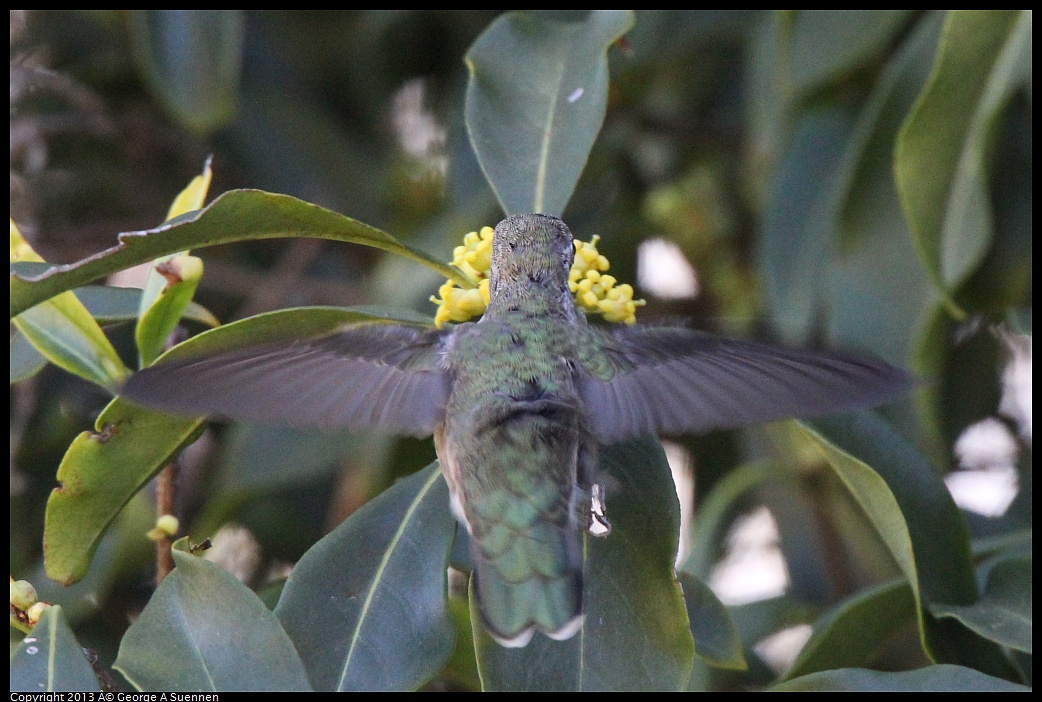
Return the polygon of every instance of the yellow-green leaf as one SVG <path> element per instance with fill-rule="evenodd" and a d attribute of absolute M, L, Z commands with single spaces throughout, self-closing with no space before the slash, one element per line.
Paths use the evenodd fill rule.
<path fill-rule="evenodd" d="M 72 292 L 65 292 L 24 311 L 13 319 L 15 326 L 46 359 L 67 371 L 114 392 L 121 384 L 129 372 L 95 320 Z M 38 262 L 44 261 L 22 237 L 15 223 L 11 219 L 11 262 L 27 261 Z"/>

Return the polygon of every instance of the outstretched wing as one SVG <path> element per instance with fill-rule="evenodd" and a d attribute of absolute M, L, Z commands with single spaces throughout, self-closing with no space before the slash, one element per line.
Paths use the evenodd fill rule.
<path fill-rule="evenodd" d="M 188 416 L 215 415 L 227 418 L 298 427 L 373 429 L 421 437 L 431 435 L 441 420 L 450 387 L 449 376 L 439 363 L 448 332 L 430 331 L 396 325 L 360 325 L 334 335 L 300 341 L 268 344 L 165 363 L 161 362 L 134 374 L 123 389 L 122 396 L 137 404 Z"/>
<path fill-rule="evenodd" d="M 592 328 L 588 331 L 601 337 L 583 364 L 587 373 L 580 385 L 594 433 L 603 444 L 651 433 L 670 434 L 698 433 L 788 418 L 816 416 L 883 404 L 911 389 L 911 379 L 906 373 L 881 361 L 853 355 L 803 350 L 723 338 L 683 328 L 627 327 L 611 333 Z"/>

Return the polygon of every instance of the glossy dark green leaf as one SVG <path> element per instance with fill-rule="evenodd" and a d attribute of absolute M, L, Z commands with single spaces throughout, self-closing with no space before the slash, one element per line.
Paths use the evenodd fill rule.
<path fill-rule="evenodd" d="M 173 553 L 176 568 L 158 587 L 147 605 L 125 634 L 114 666 L 140 691 L 307 691 L 311 689 L 304 667 L 291 641 L 277 619 L 256 595 L 221 567 L 185 551 L 187 538 L 176 543 Z"/>
<path fill-rule="evenodd" d="M 852 118 L 839 109 L 822 108 L 804 111 L 797 119 L 791 139 L 772 179 L 758 252 L 759 265 L 772 320 L 790 343 L 803 343 L 820 316 L 827 278 L 821 274 L 833 254 L 834 223 L 832 191 L 852 127 Z"/>
<path fill-rule="evenodd" d="M 36 626 L 13 650 L 10 665 L 10 692 L 42 693 L 47 692 L 95 692 L 100 690 L 100 685 L 90 663 L 65 619 L 60 606 L 53 606 L 44 610 Z"/>
<path fill-rule="evenodd" d="M 902 128 L 895 149 L 895 175 L 905 212 L 923 261 L 940 293 L 946 296 L 977 266 L 991 243 L 993 223 L 986 171 L 986 158 L 997 118 L 1015 90 L 1030 78 L 1031 48 L 1031 11 L 1001 10 L 952 10 L 947 15 L 932 76 Z"/>
<path fill-rule="evenodd" d="M 470 73 L 465 110 L 467 129 L 479 161 L 506 214 L 543 213 L 560 216 L 570 199 L 605 116 L 608 87 L 607 49 L 633 26 L 634 14 L 627 10 L 596 10 L 570 21 L 533 13 L 513 12 L 496 19 L 475 42 L 465 58 Z"/>
<path fill-rule="evenodd" d="M 816 672 L 846 667 L 863 663 L 884 644 L 895 629 L 916 619 L 915 603 L 911 588 L 906 580 L 898 580 L 867 589 L 843 600 L 831 608 L 814 623 L 814 632 L 801 651 L 793 665 L 785 674 L 785 680 Z"/>
<path fill-rule="evenodd" d="M 78 581 L 86 574 L 101 537 L 126 503 L 187 444 L 193 439 L 205 420 L 175 417 L 138 407 L 116 398 L 100 413 L 93 431 L 84 431 L 73 441 L 62 460 L 56 476 L 59 486 L 52 491 L 47 503 L 44 531 L 44 556 L 48 576 L 67 585 Z"/>
<path fill-rule="evenodd" d="M 681 572 L 677 575 L 683 589 L 694 643 L 694 650 L 696 655 L 714 667 L 738 670 L 746 670 L 747 666 L 742 650 L 742 642 L 738 635 L 737 629 L 726 608 L 709 587 L 700 579 L 687 573 Z"/>
<path fill-rule="evenodd" d="M 389 234 L 350 218 L 292 197 L 253 190 L 238 190 L 224 193 L 204 209 L 190 213 L 150 230 L 121 234 L 116 246 L 76 263 L 54 267 L 43 273 L 25 278 L 13 273 L 11 279 L 11 317 L 61 292 L 75 288 L 122 269 L 180 251 L 238 241 L 284 237 L 308 237 L 362 244 L 395 253 L 427 266 L 465 287 L 473 287 L 473 283 L 457 269 L 402 244 Z"/>
<path fill-rule="evenodd" d="M 981 636 L 1005 646 L 1028 653 L 1032 653 L 1032 556 L 1004 559 L 993 566 L 988 575 L 984 593 L 979 601 L 969 606 L 935 605 L 930 608 L 932 612 L 941 617 L 954 617 Z"/>
<path fill-rule="evenodd" d="M 910 15 L 910 10 L 864 10 L 841 9 L 837 10 L 809 10 L 797 12 L 790 36 L 791 81 L 795 90 L 805 96 L 818 88 L 842 78 L 883 52 Z"/>
<path fill-rule="evenodd" d="M 971 668 L 955 665 L 935 665 L 913 671 L 899 672 L 882 672 L 856 668 L 848 668 L 815 673 L 788 681 L 770 688 L 774 691 L 799 692 L 1029 692 L 1030 688 L 987 675 Z"/>
<path fill-rule="evenodd" d="M 801 425 L 823 450 L 826 459 L 863 509 L 913 588 L 924 648 L 935 659 L 969 664 L 1004 675 L 1008 669 L 997 650 L 964 629 L 935 621 L 924 612 L 926 603 L 971 604 L 979 597 L 971 560 L 966 523 L 940 477 L 926 459 L 884 421 L 872 412 L 862 412 L 844 416 L 820 419 Z"/>
<path fill-rule="evenodd" d="M 480 623 L 480 616 L 471 607 L 479 669 L 484 690 L 680 690 L 687 686 L 693 658 L 692 637 L 682 593 L 674 574 L 680 506 L 665 457 L 657 441 L 644 440 L 615 444 L 600 453 L 601 468 L 608 474 L 607 514 L 613 530 L 605 539 L 587 536 L 584 597 L 585 624 L 575 636 L 565 641 L 554 641 L 538 633 L 525 648 L 505 648 L 492 641 Z"/>
<path fill-rule="evenodd" d="M 446 608 L 446 569 L 456 523 L 449 509 L 448 489 L 436 464 L 401 481 L 354 513 L 339 527 L 312 547 L 295 566 L 275 611 L 294 642 L 315 687 L 321 690 L 414 690 L 443 668 L 454 648 L 455 629 Z"/>
<path fill-rule="evenodd" d="M 918 570 L 918 579 L 924 598 L 930 602 L 970 604 L 978 598 L 966 524 L 943 481 L 924 456 L 902 437 L 883 419 L 870 411 L 820 419 L 801 424 L 824 449 L 830 460 L 843 454 L 869 468 L 882 480 L 898 506 L 914 550 L 909 565 Z M 869 514 L 877 505 L 881 507 L 886 500 L 884 493 L 874 495 L 866 491 L 855 496 Z M 895 543 L 901 536 L 901 527 L 895 524 L 895 531 L 889 534 L 881 533 L 902 569 L 906 567 Z M 911 580 L 914 570 L 904 572 Z"/>
<path fill-rule="evenodd" d="M 243 15 L 241 10 L 139 10 L 127 11 L 130 19 L 130 33 L 138 65 L 153 92 L 158 96 L 174 118 L 187 127 L 200 132 L 212 131 L 229 123 L 234 117 L 243 52 Z"/>

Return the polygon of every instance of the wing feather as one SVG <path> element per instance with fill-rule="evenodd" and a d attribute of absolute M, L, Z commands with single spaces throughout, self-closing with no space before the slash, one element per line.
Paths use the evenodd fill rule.
<path fill-rule="evenodd" d="M 590 371 L 581 381 L 581 390 L 595 434 L 603 444 L 651 433 L 669 434 L 700 433 L 786 418 L 817 416 L 884 404 L 910 389 L 912 380 L 906 373 L 879 360 L 851 354 L 803 350 L 723 338 L 683 328 L 629 327 L 610 333 L 590 328 L 592 353 L 600 354 L 584 366 Z"/>
<path fill-rule="evenodd" d="M 217 415 L 225 418 L 301 427 L 373 429 L 422 437 L 430 435 L 441 421 L 450 386 L 449 374 L 440 360 L 447 333 L 396 325 L 360 325 L 331 336 L 224 351 L 213 355 L 158 363 L 133 375 L 121 394 L 132 402 L 182 415 Z"/>

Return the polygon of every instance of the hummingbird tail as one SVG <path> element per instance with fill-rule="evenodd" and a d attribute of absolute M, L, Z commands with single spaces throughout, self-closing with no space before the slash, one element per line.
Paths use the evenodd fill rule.
<path fill-rule="evenodd" d="M 536 629 L 556 640 L 565 640 L 574 635 L 582 625 L 582 570 L 577 544 L 564 543 L 569 540 L 578 541 L 577 535 L 549 527 L 541 533 L 518 537 L 514 542 L 513 556 L 522 555 L 521 562 L 537 563 L 548 547 L 569 554 L 567 568 L 559 576 L 524 567 L 527 572 L 519 573 L 516 558 L 491 560 L 480 553 L 474 553 L 475 594 L 486 629 L 497 642 L 506 647 L 522 647 L 528 644 Z M 545 541 L 546 536 L 556 537 L 556 544 Z"/>

